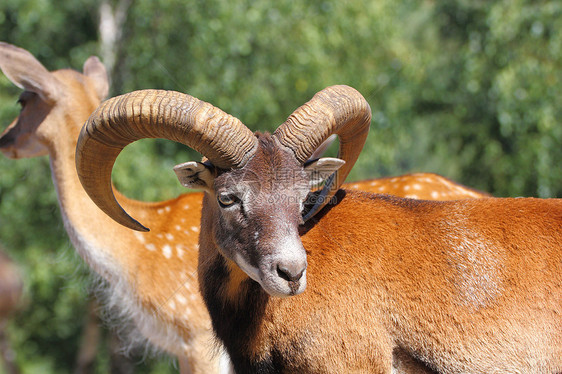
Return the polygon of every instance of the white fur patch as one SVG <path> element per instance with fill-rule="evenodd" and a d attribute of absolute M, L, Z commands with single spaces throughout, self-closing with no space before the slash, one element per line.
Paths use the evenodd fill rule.
<path fill-rule="evenodd" d="M 289 235 L 279 239 L 280 247 L 279 245 L 280 251 L 278 255 L 277 253 L 277 257 L 291 261 L 295 259 L 301 258 L 306 255 L 299 237 L 298 235 Z"/>
<path fill-rule="evenodd" d="M 145 234 L 138 231 L 134 231 L 134 236 L 138 239 L 141 244 L 144 244 L 146 239 L 145 236 Z"/>
<path fill-rule="evenodd" d="M 162 254 L 163 254 L 165 258 L 170 259 L 172 256 L 172 249 L 170 245 L 167 244 L 163 246 L 162 250 Z"/>
<path fill-rule="evenodd" d="M 261 280 L 259 274 L 259 269 L 249 264 L 240 254 L 236 253 L 235 256 L 235 261 L 238 266 L 251 278 L 257 282 L 261 284 Z"/>
<path fill-rule="evenodd" d="M 177 246 L 176 244 L 176 249 L 177 255 L 179 258 L 183 258 L 184 252 L 184 246 L 180 244 L 178 244 Z"/>
<path fill-rule="evenodd" d="M 183 305 L 187 305 L 187 299 L 180 294 L 177 294 L 176 296 L 176 300 L 177 300 L 179 304 Z"/>
<path fill-rule="evenodd" d="M 501 293 L 500 270 L 502 265 L 501 254 L 494 249 L 501 247 L 489 242 L 487 238 L 483 237 L 476 232 L 470 229 L 470 222 L 464 217 L 455 216 L 453 220 L 456 223 L 454 227 L 448 227 L 446 237 L 449 241 L 451 250 L 449 255 L 454 266 L 457 291 L 463 304 L 475 310 L 486 307 L 491 302 Z"/>
<path fill-rule="evenodd" d="M 169 308 L 174 311 L 176 310 L 176 305 L 174 301 L 172 300 L 171 299 L 168 303 Z"/>

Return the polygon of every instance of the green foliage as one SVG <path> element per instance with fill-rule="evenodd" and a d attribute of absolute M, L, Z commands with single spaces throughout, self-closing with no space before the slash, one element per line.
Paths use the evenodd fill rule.
<path fill-rule="evenodd" d="M 287 0 L 246 2 L 234 1 L 135 0 L 129 9 L 112 79 L 112 95 L 144 88 L 173 89 L 191 94 L 237 116 L 253 130 L 273 130 L 297 107 L 327 85 L 348 84 L 358 89 L 368 99 L 374 115 L 368 142 L 349 179 L 360 179 L 419 171 L 437 172 L 465 184 L 501 196 L 562 197 L 562 169 L 557 164 L 562 158 L 561 94 L 562 80 L 562 4 L 558 1 L 503 0 L 492 2 L 459 0 L 443 2 L 335 0 L 296 2 Z M 26 278 L 26 306 L 10 328 L 24 372 L 70 372 L 74 363 L 88 289 L 87 270 L 72 251 L 64 233 L 46 159 L 12 161 L 0 157 L 0 242 L 24 268 Z M 0 33 L 4 40 L 29 50 L 50 69 L 66 67 L 80 68 L 89 54 L 98 54 L 98 1 L 13 0 L 0 3 Z M 182 193 L 170 168 L 175 164 L 200 156 L 180 145 L 162 141 L 144 141 L 127 148 L 118 161 L 114 176 L 115 184 L 128 195 L 147 200 L 161 200 Z M 16 116 L 19 91 L 0 74 L 0 119 L 5 126 Z M 169 363 L 147 362 L 144 370 L 163 372 L 171 369 Z M 107 355 L 99 359 L 101 367 L 107 362 Z"/>
<path fill-rule="evenodd" d="M 562 156 L 562 127 L 556 121 L 562 114 L 558 101 L 562 76 L 560 47 L 562 15 L 562 5 L 558 2 L 522 2 L 503 1 L 491 3 L 473 2 L 445 5 L 437 11 L 443 16 L 439 25 L 444 47 L 451 50 L 446 60 L 439 59 L 430 64 L 428 78 L 423 84 L 427 91 L 419 106 L 418 116 L 426 129 L 432 129 L 433 145 L 426 150 L 432 160 L 446 154 L 454 156 L 454 162 L 445 161 L 461 172 L 449 175 L 500 196 L 518 196 L 561 197 L 562 172 L 555 162 Z M 443 159 L 434 163 L 441 169 Z"/>

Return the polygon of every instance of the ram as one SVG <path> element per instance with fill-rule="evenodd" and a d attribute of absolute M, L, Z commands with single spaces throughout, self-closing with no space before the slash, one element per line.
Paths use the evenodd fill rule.
<path fill-rule="evenodd" d="M 238 373 L 390 373 L 403 357 L 410 358 L 429 370 L 446 373 L 560 373 L 562 369 L 562 201 L 558 199 L 508 198 L 471 199 L 443 202 L 416 200 L 338 189 L 362 149 L 370 121 L 370 107 L 358 92 L 346 86 L 333 86 L 319 92 L 310 101 L 295 111 L 273 134 L 253 134 L 237 119 L 202 101 L 177 92 L 150 90 L 134 92 L 103 102 L 84 126 L 77 147 L 77 167 L 83 186 L 95 202 L 109 215 L 128 228 L 147 230 L 123 210 L 114 198 L 111 183 L 111 169 L 117 155 L 129 143 L 141 138 L 160 137 L 181 142 L 205 155 L 205 162 L 188 162 L 175 167 L 182 184 L 206 189 L 202 210 L 198 274 L 201 290 L 212 319 L 215 334 L 224 344 Z M 306 162 L 315 149 L 334 132 L 340 136 L 340 159 L 328 159 Z M 337 169 L 317 192 L 309 193 L 309 183 Z"/>
<path fill-rule="evenodd" d="M 195 279 L 202 193 L 185 194 L 175 199 L 158 203 L 145 203 L 118 196 L 123 205 L 145 219 L 151 219 L 151 233 L 138 233 L 125 229 L 110 219 L 92 203 L 83 190 L 75 170 L 74 154 L 81 126 L 106 95 L 109 87 L 104 66 L 93 56 L 84 64 L 84 74 L 68 69 L 50 72 L 27 51 L 5 43 L 0 43 L 0 68 L 18 86 L 25 89 L 19 100 L 22 107 L 20 115 L 0 136 L 0 149 L 6 156 L 14 159 L 50 155 L 53 178 L 66 227 L 74 246 L 89 265 L 109 282 L 110 303 L 115 304 L 126 316 L 133 318 L 140 333 L 155 345 L 179 357 L 182 372 L 214 372 L 218 370 L 216 360 L 205 353 L 211 327 L 209 318 L 198 291 L 198 285 Z M 410 175 L 376 179 L 350 184 L 349 188 L 431 199 L 455 199 L 481 197 L 485 194 L 460 185 L 435 174 L 421 173 Z"/>

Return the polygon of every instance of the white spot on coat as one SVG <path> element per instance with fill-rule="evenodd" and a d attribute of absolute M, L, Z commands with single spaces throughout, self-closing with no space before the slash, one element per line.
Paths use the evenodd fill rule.
<path fill-rule="evenodd" d="M 167 244 L 162 248 L 162 252 L 165 258 L 170 259 L 172 256 L 172 249 L 169 244 L 168 246 Z"/>
<path fill-rule="evenodd" d="M 176 300 L 182 305 L 186 305 L 187 303 L 187 299 L 183 296 L 181 294 L 177 294 L 176 296 Z"/>
<path fill-rule="evenodd" d="M 179 244 L 180 245 L 176 245 L 176 249 L 177 255 L 179 258 L 182 258 L 184 254 L 184 249 L 183 245 Z"/>
<path fill-rule="evenodd" d="M 145 242 L 145 234 L 142 233 L 138 231 L 134 231 L 134 235 L 140 243 L 144 244 Z"/>

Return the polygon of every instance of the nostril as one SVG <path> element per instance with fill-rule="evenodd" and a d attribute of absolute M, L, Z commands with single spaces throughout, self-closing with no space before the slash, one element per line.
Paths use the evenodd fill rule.
<path fill-rule="evenodd" d="M 306 269 L 306 266 L 278 264 L 277 269 L 278 276 L 283 279 L 289 282 L 296 282 L 300 280 L 303 274 Z"/>

